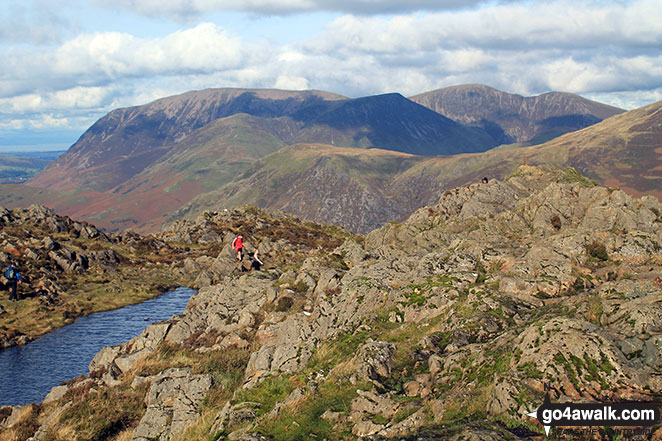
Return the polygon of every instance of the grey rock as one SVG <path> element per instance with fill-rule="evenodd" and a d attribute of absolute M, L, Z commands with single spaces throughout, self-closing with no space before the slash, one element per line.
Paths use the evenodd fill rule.
<path fill-rule="evenodd" d="M 205 397 L 212 385 L 212 379 L 210 375 L 194 375 L 187 369 L 168 369 L 154 378 L 145 399 L 147 410 L 133 434 L 132 441 L 148 441 L 157 440 L 166 441 L 176 434 L 180 433 L 196 420 L 198 416 L 199 405 Z"/>
<path fill-rule="evenodd" d="M 364 379 L 380 381 L 390 377 L 393 368 L 395 364 L 395 345 L 387 342 L 379 341 L 373 341 L 370 339 L 358 349 L 357 362 L 358 366 L 357 371 Z"/>
<path fill-rule="evenodd" d="M 72 406 L 73 402 L 67 402 L 64 406 L 60 407 L 50 414 L 43 424 L 41 424 L 39 428 L 33 437 L 34 441 L 41 441 L 47 439 L 48 431 L 59 419 L 62 414 L 70 407 Z"/>
<path fill-rule="evenodd" d="M 69 387 L 65 385 L 60 385 L 62 386 L 57 386 L 51 389 L 51 390 L 46 396 L 43 401 L 44 404 L 60 400 L 66 394 L 69 389 Z"/>

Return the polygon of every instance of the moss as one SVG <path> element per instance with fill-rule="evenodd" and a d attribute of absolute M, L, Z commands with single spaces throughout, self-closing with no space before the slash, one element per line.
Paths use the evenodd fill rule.
<path fill-rule="evenodd" d="M 238 389 L 233 399 L 234 403 L 251 402 L 260 403 L 257 413 L 258 417 L 273 409 L 276 403 L 283 401 L 295 388 L 290 378 L 283 376 L 273 376 L 268 378 L 254 388 L 248 389 Z"/>
<path fill-rule="evenodd" d="M 542 379 L 543 377 L 543 373 L 535 367 L 535 363 L 531 361 L 532 362 L 527 362 L 522 364 L 517 367 L 518 371 L 522 373 L 525 378 L 529 378 Z"/>
<path fill-rule="evenodd" d="M 340 254 L 334 253 L 327 255 L 325 264 L 330 267 L 337 270 L 344 271 L 350 270 L 345 260 L 346 256 L 344 252 Z"/>
<path fill-rule="evenodd" d="M 571 382 L 575 388 L 579 388 L 579 379 L 576 371 L 573 365 L 567 360 L 563 354 L 559 352 L 554 357 L 554 361 L 559 365 L 563 366 L 569 377 Z"/>
<path fill-rule="evenodd" d="M 600 355 L 601 358 L 599 367 L 601 371 L 608 375 L 609 375 L 614 371 L 617 369 L 611 364 L 608 357 L 605 354 L 601 352 Z"/>
<path fill-rule="evenodd" d="M 584 368 L 584 364 L 582 360 L 578 357 L 577 358 L 574 354 L 570 354 L 570 360 L 575 369 L 576 372 L 578 377 L 580 377 Z"/>

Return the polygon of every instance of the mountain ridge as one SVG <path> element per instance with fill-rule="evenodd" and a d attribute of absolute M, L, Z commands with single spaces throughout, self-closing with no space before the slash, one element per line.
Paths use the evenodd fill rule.
<path fill-rule="evenodd" d="M 662 101 L 639 109 L 618 115 L 597 124 L 537 146 L 490 150 L 486 152 L 436 157 L 409 157 L 404 163 L 400 157 L 383 152 L 381 161 L 390 161 L 391 167 L 384 168 L 375 161 L 372 168 L 360 160 L 347 162 L 344 158 L 355 156 L 351 150 L 336 149 L 332 146 L 291 146 L 259 160 L 238 179 L 208 194 L 200 194 L 171 217 L 170 221 L 186 212 L 192 213 L 206 209 L 216 209 L 249 203 L 265 208 L 275 208 L 296 213 L 305 219 L 317 221 L 330 220 L 354 231 L 365 233 L 390 221 L 402 221 L 421 206 L 434 204 L 447 189 L 478 182 L 484 177 L 503 179 L 524 162 L 533 165 L 569 165 L 602 184 L 620 187 L 637 196 L 648 194 L 662 197 L 662 176 L 658 143 L 662 138 Z M 335 158 L 338 162 L 315 163 L 309 159 L 318 155 Z M 372 174 L 381 177 L 366 183 L 362 176 Z M 278 164 L 287 164 L 277 175 L 273 174 Z M 369 215 L 355 211 L 360 208 L 370 211 Z"/>
<path fill-rule="evenodd" d="M 501 129 L 493 125 L 481 128 L 463 126 L 399 94 L 389 94 L 351 99 L 325 92 L 233 89 L 214 89 L 167 97 L 142 106 L 114 111 L 105 118 L 112 120 L 105 133 L 103 117 L 66 155 L 28 183 L 34 194 L 34 202 L 44 201 L 66 214 L 90 220 L 109 230 L 134 229 L 155 232 L 174 213 L 191 213 L 196 207 L 213 206 L 213 194 L 245 193 L 246 178 L 245 174 L 281 149 L 291 145 L 328 145 L 329 151 L 340 147 L 381 148 L 425 155 L 485 150 L 496 145 Z M 360 161 L 361 171 L 354 170 L 349 178 L 357 194 L 364 194 L 364 200 L 341 194 L 346 204 L 335 208 L 331 204 L 321 211 L 347 213 L 369 205 L 375 212 L 366 216 L 356 214 L 345 220 L 334 214 L 333 221 L 362 233 L 391 220 L 402 220 L 415 208 L 434 202 L 445 186 L 474 182 L 485 175 L 503 177 L 523 160 L 513 161 L 514 151 L 498 157 L 501 165 L 490 164 L 493 170 L 463 172 L 437 164 L 464 163 L 441 156 L 415 168 L 397 177 L 390 172 L 378 179 L 368 164 Z M 272 198 L 248 196 L 232 200 L 267 207 L 266 199 L 281 200 L 274 208 L 285 209 L 288 205 L 281 195 L 293 193 L 286 187 Z M 337 165 L 349 156 L 343 153 L 336 160 L 318 166 L 333 180 L 345 180 Z M 298 195 L 312 202 L 304 206 L 293 198 L 288 204 L 300 206 L 308 219 L 325 220 L 313 212 L 318 204 L 303 192 Z M 28 191 L 2 196 L 3 204 L 24 204 L 32 198 Z M 273 193 L 273 181 L 264 188 L 257 188 L 252 192 Z M 314 173 L 309 176 L 318 182 L 317 194 L 323 194 L 324 185 Z M 295 182 L 301 192 L 305 190 L 290 176 L 290 185 Z M 110 129 L 128 121 L 122 130 Z M 447 176 L 431 176 L 436 169 Z M 206 114 L 196 114 L 201 107 L 207 109 Z M 53 197 L 45 199 L 45 187 Z M 361 173 L 371 176 L 369 180 L 361 179 Z M 564 93 L 573 100 L 587 101 Z M 406 190 L 408 184 L 420 188 Z M 501 97 L 514 97 L 499 91 Z M 467 91 L 476 86 L 463 86 Z"/>
<path fill-rule="evenodd" d="M 537 137 L 553 136 L 548 132 L 558 135 L 559 129 L 563 128 L 575 130 L 583 128 L 622 112 L 623 110 L 586 99 L 572 94 L 561 92 L 550 92 L 530 97 L 506 93 L 485 85 L 475 84 L 453 86 L 413 96 L 412 100 L 454 120 L 483 127 L 488 130 L 497 130 L 497 126 L 503 132 L 502 143 L 507 144 L 518 142 L 530 142 Z"/>

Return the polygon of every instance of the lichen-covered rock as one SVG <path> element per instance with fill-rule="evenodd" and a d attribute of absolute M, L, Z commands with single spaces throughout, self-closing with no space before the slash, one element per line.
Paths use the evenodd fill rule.
<path fill-rule="evenodd" d="M 194 375 L 187 369 L 169 369 L 154 377 L 151 381 L 151 386 L 145 398 L 145 403 L 147 407 L 147 411 L 133 433 L 132 441 L 168 441 L 172 436 L 181 432 L 197 419 L 199 415 L 199 407 L 212 385 L 212 379 L 210 375 Z"/>
<path fill-rule="evenodd" d="M 370 338 L 366 343 L 359 348 L 357 358 L 357 373 L 365 379 L 379 382 L 390 377 L 395 363 L 395 345 L 387 342 L 379 341 L 372 341 Z"/>

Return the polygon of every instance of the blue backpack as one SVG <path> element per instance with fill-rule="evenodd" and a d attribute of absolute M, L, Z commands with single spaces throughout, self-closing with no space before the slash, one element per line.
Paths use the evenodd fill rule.
<path fill-rule="evenodd" d="M 8 266 L 5 271 L 4 275 L 7 280 L 12 280 L 16 279 L 16 269 L 12 266 Z"/>

